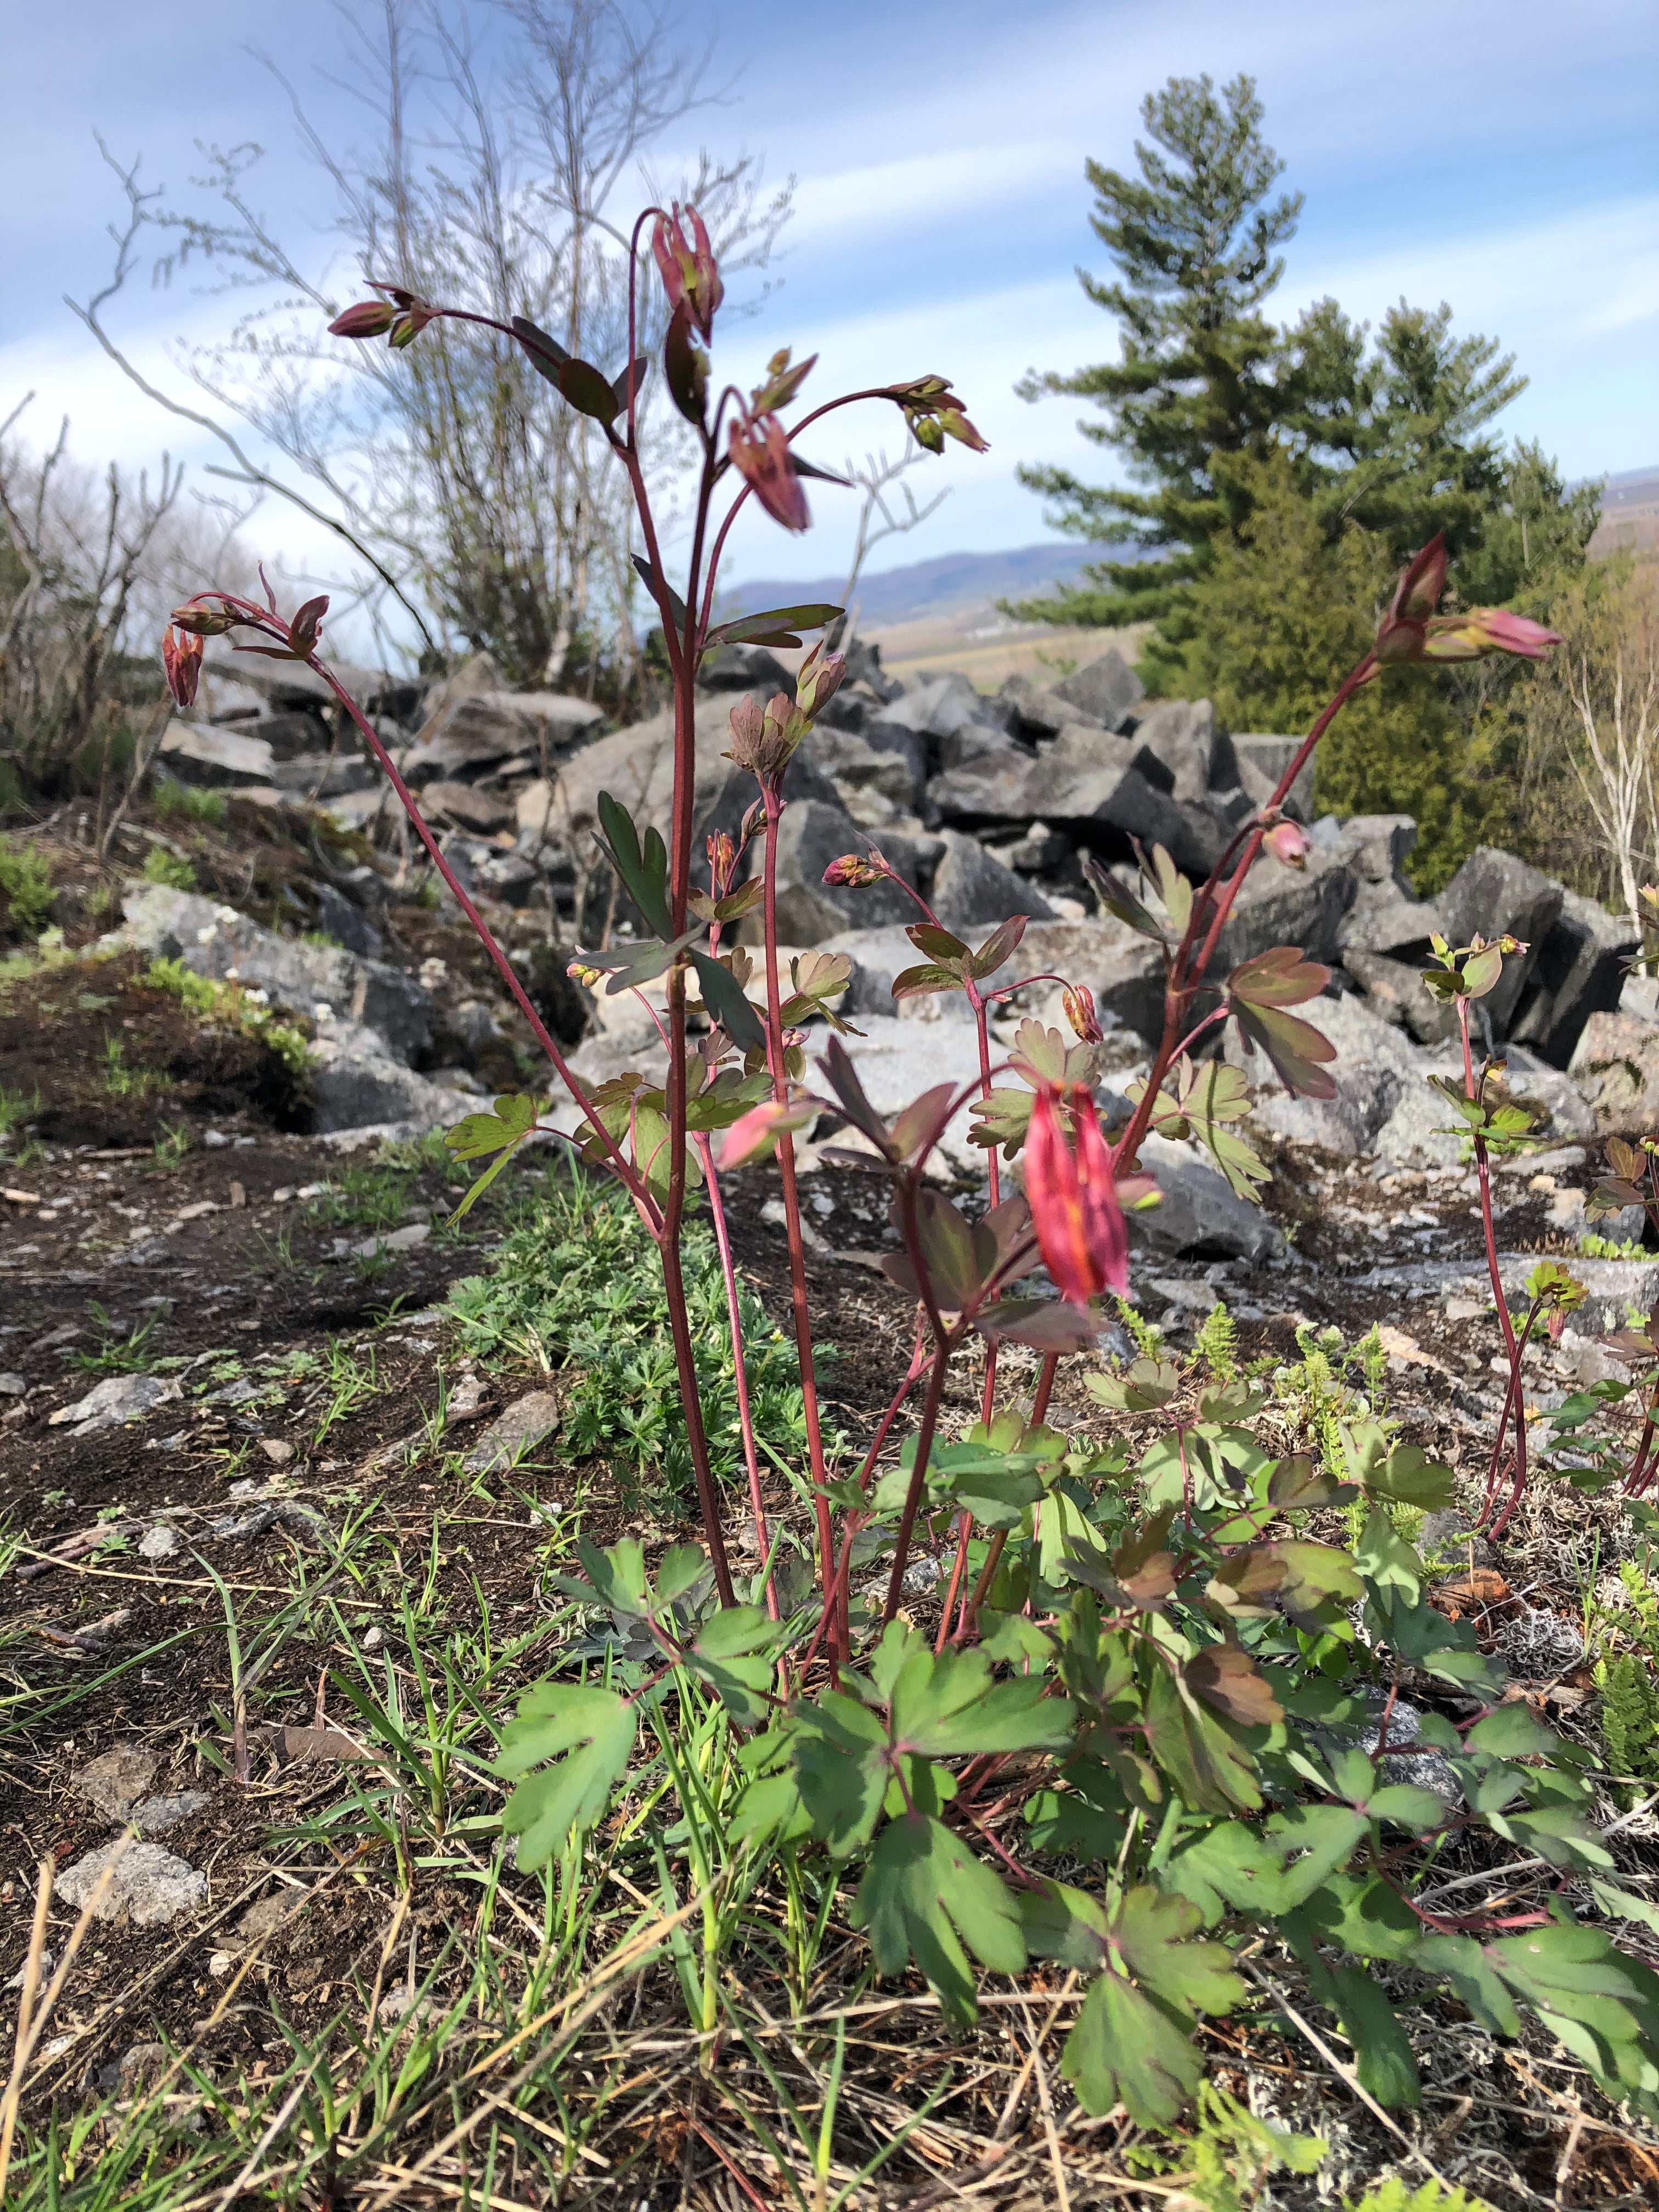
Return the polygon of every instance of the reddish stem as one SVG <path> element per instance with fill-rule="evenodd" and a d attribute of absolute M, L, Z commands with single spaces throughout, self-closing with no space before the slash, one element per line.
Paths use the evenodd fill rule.
<path fill-rule="evenodd" d="M 764 1599 L 768 1613 L 775 1620 L 781 1617 L 769 1565 L 768 1529 L 761 1493 L 758 1460 L 750 1402 L 737 1280 L 711 1140 L 707 1133 L 698 1133 L 696 1140 L 702 1164 L 723 1274 L 733 1355 L 735 1389 L 758 1553 L 765 1576 Z"/>

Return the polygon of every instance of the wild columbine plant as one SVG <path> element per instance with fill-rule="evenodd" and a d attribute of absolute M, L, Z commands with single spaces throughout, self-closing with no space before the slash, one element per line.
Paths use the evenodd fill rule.
<path fill-rule="evenodd" d="M 1246 1199 L 1267 1176 L 1241 1129 L 1249 1098 L 1241 1072 L 1206 1053 L 1229 1020 L 1291 1091 L 1331 1096 L 1333 1048 L 1305 1016 L 1329 972 L 1288 945 L 1220 967 L 1227 922 L 1257 861 L 1304 866 L 1307 834 L 1283 811 L 1293 783 L 1344 703 L 1391 662 L 1546 650 L 1551 634 L 1501 612 L 1440 616 L 1446 549 L 1438 538 L 1408 567 L 1368 653 L 1316 719 L 1270 799 L 1196 885 L 1155 848 L 1136 887 L 1091 863 L 1102 902 L 1164 951 L 1164 1026 L 1126 1127 L 1109 1137 L 1095 1104 L 1100 1027 L 1088 988 L 1058 976 L 1002 982 L 1027 926 L 1015 915 L 975 946 L 945 928 L 915 888 L 916 963 L 896 979 L 895 998 L 961 993 L 979 1039 L 976 1081 L 936 1085 L 891 1118 L 871 1106 L 835 1006 L 850 973 L 845 958 L 779 951 L 775 881 L 788 767 L 845 675 L 841 659 L 815 647 L 788 693 L 731 709 L 729 754 L 757 786 L 744 821 L 695 847 L 695 688 L 702 656 L 727 641 L 796 647 L 841 611 L 807 605 L 714 623 L 715 574 L 734 517 L 751 498 L 788 530 L 808 526 L 804 432 L 856 401 L 896 405 L 924 447 L 983 446 L 946 380 L 930 375 L 853 392 L 784 423 L 811 366 L 781 351 L 747 395 L 710 374 L 721 278 L 702 222 L 681 209 L 647 210 L 634 230 L 635 287 L 645 233 L 672 311 L 659 370 L 700 454 L 683 590 L 670 585 L 639 453 L 639 400 L 658 362 L 631 356 L 609 374 L 522 319 L 498 327 L 607 441 L 633 483 L 643 550 L 635 564 L 660 619 L 674 692 L 674 773 L 665 833 L 603 795 L 598 836 L 643 933 L 577 961 L 611 994 L 661 981 L 665 1069 L 586 1087 L 548 1032 L 372 727 L 319 654 L 320 600 L 295 614 L 210 591 L 177 611 L 166 651 L 175 696 L 191 696 L 204 635 L 315 669 L 356 727 L 580 1114 L 580 1152 L 625 1189 L 660 1253 L 704 1540 L 647 1563 L 637 1541 L 580 1553 L 566 1594 L 635 1627 L 626 1650 L 592 1679 L 541 1681 L 502 1731 L 497 1771 L 517 1784 L 501 1816 L 523 1868 L 572 1863 L 619 1802 L 673 1795 L 681 1814 L 657 1848 L 684 1858 L 704 1940 L 674 1939 L 688 2009 L 712 2067 L 731 1993 L 720 1965 L 744 1898 L 773 1869 L 798 1901 L 808 1857 L 854 1886 L 850 1911 L 882 1975 L 920 1969 L 951 2017 L 973 2019 L 979 1972 L 1018 1973 L 1035 1954 L 1068 1967 L 1080 1996 L 1063 2064 L 1086 2109 L 1165 2124 L 1200 2082 L 1200 2021 L 1245 2003 L 1262 1973 L 1237 1955 L 1266 1932 L 1295 1953 L 1313 2000 L 1340 2017 L 1367 2095 L 1405 2106 L 1419 2094 L 1409 2044 L 1385 1990 L 1353 1960 L 1397 1962 L 1507 2036 L 1529 2006 L 1613 2096 L 1659 2116 L 1659 1978 L 1574 1916 L 1564 1885 L 1613 1864 L 1591 1825 L 1587 1759 L 1515 1702 L 1468 1625 L 1442 1616 L 1395 1513 L 1446 1504 L 1454 1480 L 1371 1414 L 1310 1449 L 1254 1383 L 1148 1355 L 1108 1372 L 1093 1351 L 1130 1274 L 1126 1217 L 1158 1195 L 1139 1157 L 1150 1133 L 1197 1140 Z M 817 1587 L 805 1603 L 782 1602 L 746 1397 L 738 1401 L 759 1571 L 738 1588 L 708 1462 L 679 1257 L 689 1208 L 706 1202 L 720 1243 L 740 1386 L 744 1358 L 722 1183 L 762 1158 L 776 1158 L 787 1236 Z M 898 1249 L 883 1263 L 915 1314 L 912 1357 L 856 1463 L 830 1463 L 817 1388 L 795 1141 L 823 1121 L 847 1132 L 835 1158 L 885 1183 Z M 343 337 L 436 342 L 455 311 L 389 284 L 331 326 Z M 450 1133 L 458 1154 L 489 1162 L 474 1196 L 543 1124 L 535 1098 L 506 1096 Z M 1138 1419 L 1103 1449 L 1047 1420 L 1059 1363 L 1073 1356 L 1103 1408 Z M 929 1176 L 943 1134 L 965 1107 L 987 1162 L 986 1204 L 957 1205 Z M 1059 984 L 1070 1032 L 1024 1020 L 1007 1053 L 992 1041 L 992 1016 L 1031 980 Z M 1396 1779 L 1398 1686 L 1407 1673 L 1438 1699 L 1414 1721 L 1411 1750 L 1436 1756 L 1434 1787 Z M 960 1435 L 942 1425 L 947 1375 L 973 1339 L 984 1347 L 979 1419 Z M 919 1541 L 938 1559 L 944 1600 L 930 1636 L 902 1608 Z M 1495 975 L 1502 945 L 1444 956 L 1459 1014 Z M 1555 1870 L 1555 1887 L 1524 1910 L 1508 1896 L 1504 1847 Z M 835 861 L 826 879 L 849 886 L 902 879 L 876 848 Z M 1508 1137 L 1467 1063 L 1477 1158 Z M 1010 1342 L 1038 1355 L 1031 1396 L 1003 1390 L 998 1354 Z M 1478 1833 L 1499 1904 L 1446 1871 Z M 1492 1483 L 1508 1451 L 1525 1480 L 1518 1357 Z M 854 1565 L 886 1557 L 875 1595 L 854 1591 Z M 1649 1912 L 1601 1882 L 1602 1911 Z M 730 933 L 758 924 L 758 957 Z"/>

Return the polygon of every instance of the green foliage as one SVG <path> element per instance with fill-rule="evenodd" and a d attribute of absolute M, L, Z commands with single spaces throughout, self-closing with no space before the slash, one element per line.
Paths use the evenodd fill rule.
<path fill-rule="evenodd" d="M 0 931 L 31 937 L 36 937 L 49 921 L 52 896 L 52 873 L 44 856 L 31 844 L 17 846 L 0 841 Z"/>
<path fill-rule="evenodd" d="M 1362 2197 L 1347 2199 L 1342 2212 L 1486 2212 L 1485 2203 L 1460 2187 L 1449 2187 L 1431 2179 L 1415 2190 L 1396 2175 L 1377 2185 Z"/>
<path fill-rule="evenodd" d="M 145 881 L 186 892 L 195 891 L 199 887 L 195 868 L 190 861 L 170 853 L 160 844 L 153 844 L 149 851 L 142 873 Z"/>
<path fill-rule="evenodd" d="M 155 801 L 157 811 L 165 818 L 177 818 L 210 826 L 222 827 L 228 817 L 228 800 L 223 791 L 185 784 L 173 777 L 160 775 L 155 781 Z"/>
<path fill-rule="evenodd" d="M 1200 2085 L 1196 2100 L 1196 2132 L 1169 2151 L 1150 2142 L 1133 2148 L 1128 2154 L 1132 2170 L 1152 2175 L 1180 2173 L 1180 2196 L 1209 2212 L 1251 2212 L 1263 2202 L 1262 2185 L 1279 2168 L 1298 2174 L 1315 2172 L 1326 2156 L 1328 2147 L 1322 2137 L 1302 2136 L 1257 2116 L 1211 2081 Z"/>
<path fill-rule="evenodd" d="M 1597 1662 L 1594 1677 L 1601 1698 L 1601 1718 L 1606 1761 L 1611 1772 L 1644 1792 L 1659 1785 L 1659 1601 L 1647 1576 L 1633 1562 L 1625 1561 L 1618 1570 L 1627 1602 L 1614 1618 L 1622 1642 L 1630 1647 Z"/>
<path fill-rule="evenodd" d="M 452 1287 L 451 1304 L 460 1322 L 465 1348 L 477 1358 L 526 1352 L 577 1370 L 565 1402 L 564 1442 L 572 1453 L 604 1455 L 667 1498 L 684 1493 L 692 1479 L 659 1255 L 624 1195 L 584 1176 L 553 1179 L 502 1243 L 489 1278 L 471 1278 Z M 724 1286 L 714 1237 L 704 1224 L 690 1224 L 683 1246 L 683 1266 L 711 1458 L 721 1479 L 734 1479 L 743 1465 Z M 794 1350 L 739 1279 L 740 1316 L 757 1431 L 765 1445 L 788 1458 L 804 1445 L 804 1413 Z"/>
<path fill-rule="evenodd" d="M 308 1039 L 301 1030 L 280 1018 L 270 1006 L 238 984 L 198 975 L 180 960 L 153 958 L 143 979 L 149 987 L 171 993 L 200 1021 L 230 1027 L 257 1038 L 277 1055 L 293 1076 L 303 1079 L 310 1067 Z"/>

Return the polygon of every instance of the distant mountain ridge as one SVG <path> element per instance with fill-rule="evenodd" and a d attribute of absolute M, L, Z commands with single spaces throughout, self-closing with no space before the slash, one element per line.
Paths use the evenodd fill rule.
<path fill-rule="evenodd" d="M 1056 583 L 1074 581 L 1087 563 L 1100 557 L 1100 549 L 1058 542 L 992 553 L 953 553 L 860 577 L 855 591 L 862 625 L 866 630 L 928 617 L 939 617 L 994 602 L 996 599 L 1035 596 Z M 721 595 L 722 611 L 726 617 L 783 605 L 822 601 L 838 603 L 846 582 L 845 574 L 811 580 L 744 581 L 729 586 Z"/>

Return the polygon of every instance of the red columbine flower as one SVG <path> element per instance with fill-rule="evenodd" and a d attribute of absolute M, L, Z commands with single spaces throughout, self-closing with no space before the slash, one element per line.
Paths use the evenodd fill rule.
<path fill-rule="evenodd" d="M 810 526 L 810 514 L 799 478 L 796 476 L 785 429 L 776 416 L 765 414 L 745 423 L 732 422 L 730 434 L 730 459 L 766 510 L 785 528 L 800 532 Z"/>
<path fill-rule="evenodd" d="M 1035 1097 L 1025 1149 L 1024 1188 L 1042 1258 L 1062 1297 L 1081 1307 L 1108 1288 L 1126 1295 L 1128 1288 L 1127 1227 L 1116 1189 L 1112 1154 L 1105 1142 L 1086 1086 L 1047 1086 Z M 1076 1133 L 1074 1149 L 1066 1143 L 1061 1108 L 1069 1109 Z"/>
<path fill-rule="evenodd" d="M 203 637 L 188 631 L 182 632 L 170 624 L 164 633 L 161 647 L 165 677 L 171 695 L 180 708 L 191 706 L 195 700 L 202 665 Z"/>
<path fill-rule="evenodd" d="M 1550 648 L 1562 641 L 1561 635 L 1529 619 L 1502 609 L 1476 608 L 1461 615 L 1439 617 L 1429 623 L 1424 649 L 1425 658 L 1434 660 L 1464 660 L 1481 658 L 1496 652 L 1504 652 L 1532 659 L 1541 659 Z"/>
<path fill-rule="evenodd" d="M 674 204 L 672 216 L 659 216 L 653 230 L 653 248 L 672 310 L 684 306 L 690 321 L 707 343 L 711 337 L 714 318 L 723 299 L 723 287 L 705 224 L 696 210 Z M 684 225 L 690 222 L 693 240 L 688 242 Z"/>
<path fill-rule="evenodd" d="M 368 339 L 386 335 L 397 319 L 398 311 L 390 301 L 375 301 L 356 304 L 338 315 L 328 326 L 329 334 L 353 340 Z"/>

